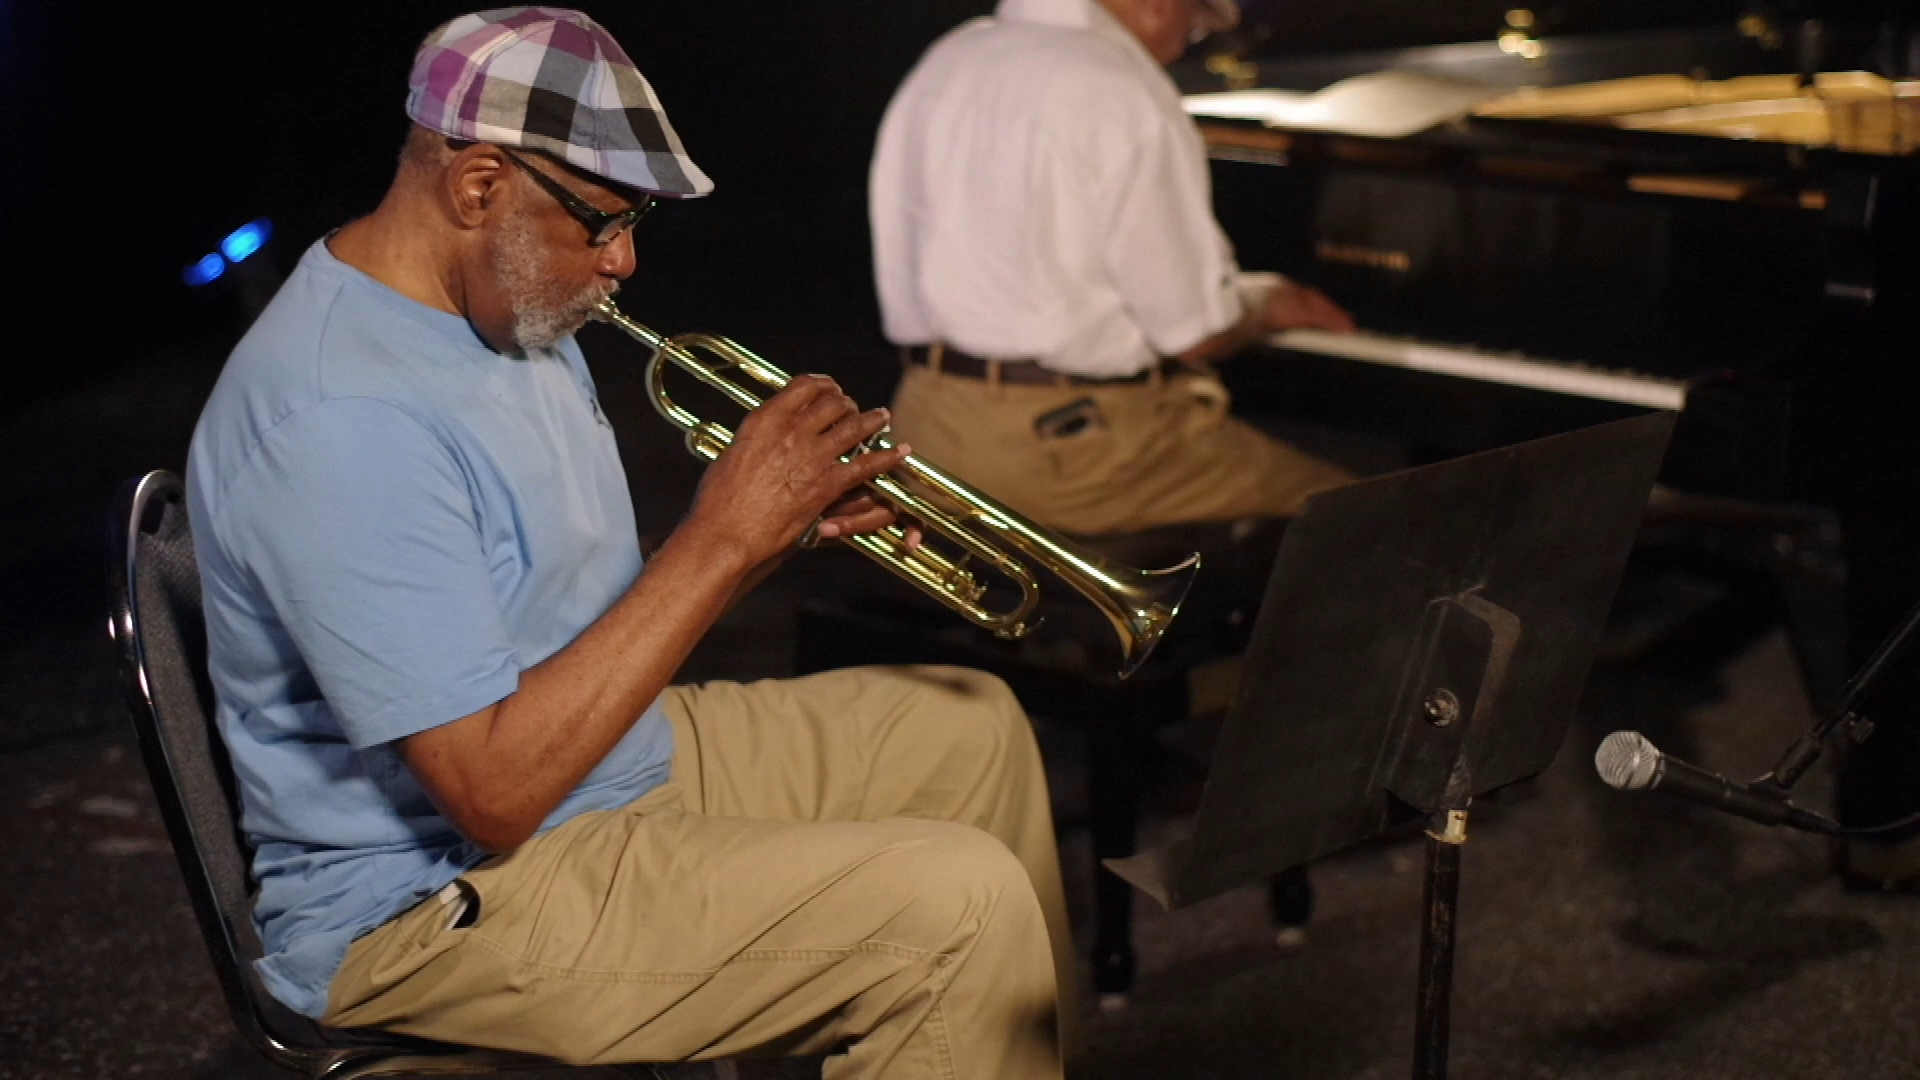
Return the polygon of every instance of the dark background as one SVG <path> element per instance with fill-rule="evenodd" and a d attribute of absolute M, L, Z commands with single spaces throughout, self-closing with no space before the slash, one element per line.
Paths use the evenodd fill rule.
<path fill-rule="evenodd" d="M 405 80 L 414 45 L 435 23 L 469 8 L 460 3 L 143 5 L 117 11 L 70 3 L 0 0 L 0 189 L 15 353 L 13 405 L 171 342 L 221 348 L 240 331 L 239 277 L 195 292 L 182 285 L 179 272 L 238 224 L 265 215 L 277 229 L 255 278 L 283 273 L 313 239 L 377 202 L 403 134 Z M 745 338 L 761 328 L 832 325 L 878 338 L 865 223 L 865 171 L 874 132 L 893 87 L 938 33 L 991 7 L 991 0 L 639 3 L 592 7 L 650 78 L 691 153 L 718 183 L 714 197 L 656 214 L 643 228 L 640 269 L 628 292 L 629 305 L 669 329 L 701 327 Z M 1271 55 L 1491 38 L 1501 26 L 1507 0 L 1460 2 L 1249 0 L 1246 30 Z M 1738 0 L 1569 0 L 1537 10 L 1543 33 L 1615 31 L 1654 26 L 1728 25 L 1755 5 Z M 1888 12 L 1886 0 L 1825 0 L 1817 10 L 1831 18 Z M 1811 9 L 1796 2 L 1770 6 L 1787 16 Z"/>
<path fill-rule="evenodd" d="M 237 332 L 234 281 L 189 291 L 179 273 L 239 224 L 264 215 L 276 224 L 265 265 L 284 273 L 317 236 L 375 205 L 387 182 L 407 123 L 402 111 L 412 50 L 435 23 L 471 8 L 459 3 L 151 5 L 107 17 L 82 5 L 4 3 L 0 16 L 7 152 L 3 175 L 14 310 L 56 350 L 22 365 L 29 397 L 168 341 L 230 340 Z M 877 329 L 867 258 L 864 173 L 876 125 L 893 86 L 937 33 L 990 7 L 988 0 L 920 0 L 910 3 L 622 4 L 594 10 L 650 78 L 691 153 L 718 183 L 716 196 L 658 211 L 645 225 L 630 307 L 662 324 L 685 330 L 696 316 L 740 337 L 756 326 L 819 321 L 818 308 Z M 75 348 L 85 326 L 105 319 L 119 330 L 115 340 Z"/>

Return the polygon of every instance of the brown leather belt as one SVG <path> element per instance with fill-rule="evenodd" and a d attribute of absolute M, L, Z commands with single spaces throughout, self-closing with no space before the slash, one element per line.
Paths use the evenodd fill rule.
<path fill-rule="evenodd" d="M 1053 371 L 1030 359 L 987 359 L 944 345 L 940 346 L 905 346 L 900 350 L 906 364 L 926 367 L 943 374 L 982 379 L 996 379 L 1005 384 L 1055 387 L 1068 386 L 1113 386 L 1145 383 L 1154 375 L 1156 368 L 1125 376 L 1098 378 L 1065 374 Z"/>

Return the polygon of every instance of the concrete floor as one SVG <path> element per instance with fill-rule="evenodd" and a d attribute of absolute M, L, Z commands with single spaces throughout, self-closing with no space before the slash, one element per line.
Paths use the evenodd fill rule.
<path fill-rule="evenodd" d="M 1589 764 L 1599 738 L 1618 727 L 1638 727 L 1670 751 L 1736 775 L 1757 774 L 1812 717 L 1786 636 L 1767 626 L 1706 658 L 1642 627 L 1672 624 L 1719 588 L 1714 581 L 1641 570 L 1630 573 L 1634 609 L 1618 618 L 1612 659 L 1597 669 L 1558 761 L 1541 776 L 1476 806 L 1464 862 L 1453 1049 L 1455 1075 L 1491 1078 L 1920 1078 L 1920 956 L 1920 898 L 1844 891 L 1822 841 L 1603 788 Z M 191 917 L 126 724 L 104 628 L 100 542 L 112 489 L 144 468 L 180 466 L 194 413 L 215 368 L 186 352 L 157 356 L 99 383 L 0 417 L 9 527 L 0 538 L 0 839 L 8 858 L 0 883 L 0 1078 L 275 1076 L 233 1034 Z M 1246 889 L 1170 915 L 1139 903 L 1140 980 L 1127 1010 L 1093 1016 L 1093 1048 L 1075 1080 L 1274 1077 L 1367 1080 L 1409 1073 L 1423 852 L 1417 837 L 1378 841 L 1314 866 L 1319 908 L 1302 947 L 1274 946 L 1259 890 Z M 720 625 L 683 673 L 687 678 L 775 676 L 791 669 L 792 606 L 806 575 L 786 571 Z M 1038 719 L 1059 795 L 1062 841 L 1076 904 L 1084 914 L 1093 873 L 1081 811 L 1079 736 Z M 670 524 L 694 470 L 674 462 L 642 511 L 643 528 Z M 630 457 L 681 452 L 633 410 L 614 416 Z M 1169 759 L 1148 840 L 1165 835 L 1194 776 Z M 1828 776 L 1818 771 L 1801 786 L 1807 802 L 1823 806 Z M 602 374 L 603 398 L 615 400 L 625 376 Z"/>

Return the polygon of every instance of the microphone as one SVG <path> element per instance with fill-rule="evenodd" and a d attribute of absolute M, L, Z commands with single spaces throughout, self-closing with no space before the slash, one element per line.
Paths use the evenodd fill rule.
<path fill-rule="evenodd" d="M 1784 824 L 1794 828 L 1826 835 L 1839 835 L 1838 824 L 1792 804 L 1783 790 L 1777 795 L 1760 791 L 1664 754 L 1642 735 L 1633 731 L 1615 731 L 1604 739 L 1595 754 L 1595 766 L 1600 776 L 1610 787 L 1625 791 L 1658 790 L 1767 825 Z"/>

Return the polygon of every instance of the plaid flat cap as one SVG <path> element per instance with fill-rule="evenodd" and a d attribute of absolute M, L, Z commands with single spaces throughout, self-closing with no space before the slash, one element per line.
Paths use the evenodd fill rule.
<path fill-rule="evenodd" d="M 454 18 L 429 34 L 417 52 L 409 81 L 406 113 L 420 125 L 450 137 L 544 151 L 606 180 L 663 197 L 698 197 L 712 191 L 712 181 L 688 157 L 647 81 L 614 39 L 592 19 L 578 11 L 541 7 L 515 7 L 479 12 Z"/>

